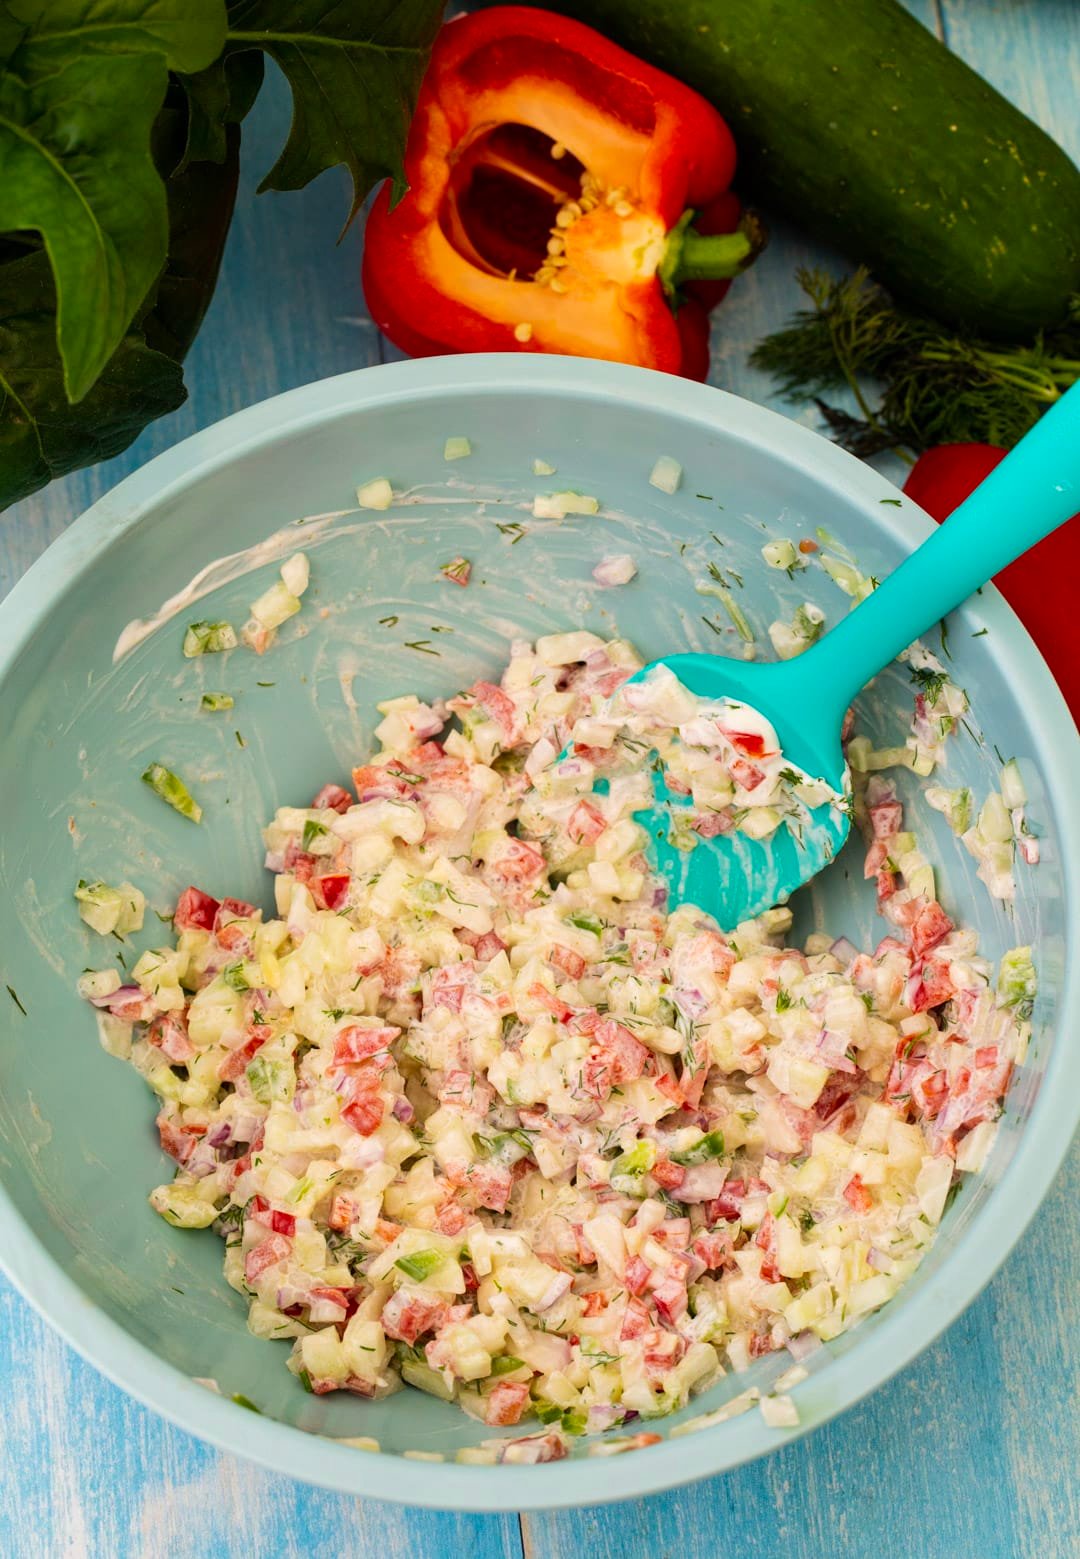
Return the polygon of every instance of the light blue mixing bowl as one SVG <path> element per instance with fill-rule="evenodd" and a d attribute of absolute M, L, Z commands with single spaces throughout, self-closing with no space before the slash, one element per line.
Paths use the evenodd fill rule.
<path fill-rule="evenodd" d="M 662 1444 L 609 1459 L 574 1458 L 538 1467 L 456 1465 L 453 1452 L 492 1433 L 449 1406 L 410 1390 L 378 1403 L 307 1396 L 283 1366 L 287 1346 L 249 1338 L 241 1299 L 224 1284 L 217 1238 L 168 1228 L 145 1201 L 171 1167 L 155 1143 L 153 1099 L 133 1070 L 103 1053 L 74 985 L 82 968 L 112 962 L 120 948 L 83 928 L 71 898 L 76 878 L 133 879 L 164 912 L 187 882 L 269 904 L 259 829 L 278 803 L 305 803 L 324 780 L 343 780 L 370 745 L 375 700 L 403 692 L 446 693 L 501 667 L 510 638 L 579 625 L 632 637 L 646 657 L 685 648 L 739 651 L 719 601 L 697 591 L 711 559 L 746 581 L 737 597 L 763 644 L 768 623 L 808 597 L 836 618 L 849 603 L 815 565 L 793 581 L 762 564 L 761 543 L 826 528 L 870 572 L 884 574 L 930 531 L 930 521 L 875 472 L 791 421 L 707 387 L 619 366 L 566 359 L 497 356 L 435 360 L 366 370 L 299 389 L 232 417 L 152 461 L 79 520 L 30 571 L 0 610 L 0 696 L 5 736 L 0 761 L 0 985 L 11 984 L 27 1015 L 0 990 L 0 1252 L 9 1274 L 51 1323 L 110 1378 L 187 1429 L 280 1471 L 345 1491 L 423 1504 L 490 1510 L 568 1505 L 646 1493 L 724 1469 L 779 1446 L 793 1432 L 769 1429 L 755 1412 L 685 1438 L 666 1438 L 680 1417 L 657 1422 Z M 1021 867 L 1014 915 L 994 906 L 941 818 L 913 802 L 915 825 L 931 837 L 946 904 L 979 930 L 986 953 L 1031 941 L 1041 977 L 1034 1038 L 986 1171 L 965 1184 L 927 1261 L 895 1301 L 810 1360 L 810 1378 L 796 1392 L 804 1433 L 871 1391 L 930 1342 L 980 1290 L 1029 1221 L 1061 1161 L 1080 1112 L 1076 1043 L 1065 1016 L 1080 1010 L 1077 904 L 1079 741 L 1060 694 L 1018 621 L 991 587 L 949 620 L 949 670 L 972 696 L 971 727 L 949 743 L 948 784 L 994 785 L 1001 756 L 1019 756 L 1044 854 L 1037 869 Z M 218 586 L 196 606 L 191 601 L 114 665 L 114 645 L 132 618 L 149 618 L 213 560 L 251 548 L 305 516 L 350 508 L 357 483 L 386 474 L 410 506 L 296 526 L 280 542 L 310 552 L 313 586 L 271 654 L 182 659 L 183 625 L 194 616 L 237 619 L 277 573 L 268 548 L 219 565 L 203 582 Z M 882 935 L 855 845 L 797 903 L 800 929 L 825 928 L 868 946 Z M 901 739 L 912 690 L 897 666 L 859 700 L 863 725 L 877 741 Z M 139 780 L 151 759 L 183 773 L 206 808 L 199 829 L 169 810 Z M 601 514 L 558 524 L 531 520 L 532 493 L 567 487 L 601 497 Z M 709 1411 L 749 1383 L 765 1385 L 783 1365 L 775 1356 L 697 1398 L 687 1413 Z M 604 553 L 631 552 L 641 572 L 627 588 L 599 590 L 590 569 Z M 647 483 L 660 453 L 685 467 L 681 490 L 669 498 Z M 473 560 L 473 583 L 461 591 L 441 578 L 438 565 L 460 553 Z M 233 716 L 198 713 L 203 688 L 234 692 Z M 471 460 L 443 463 L 447 435 L 471 438 Z M 361 1434 L 378 1438 L 382 1455 L 334 1443 Z M 446 1461 L 419 1466 L 403 1452 L 445 1452 Z M 556 478 L 532 477 L 537 456 L 559 468 Z M 227 1399 L 237 1391 L 260 1405 L 258 1417 Z M 225 1396 L 215 1397 L 192 1377 L 216 1377 Z M 143 946 L 162 929 L 151 913 Z"/>

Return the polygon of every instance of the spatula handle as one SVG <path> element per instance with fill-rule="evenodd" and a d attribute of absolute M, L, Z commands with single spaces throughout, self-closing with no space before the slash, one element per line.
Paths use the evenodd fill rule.
<path fill-rule="evenodd" d="M 820 705 L 823 697 L 842 713 L 861 688 L 902 650 L 998 572 L 1080 511 L 1080 386 L 1072 386 L 925 543 L 886 578 L 872 594 L 795 663 L 806 678 L 807 693 Z"/>

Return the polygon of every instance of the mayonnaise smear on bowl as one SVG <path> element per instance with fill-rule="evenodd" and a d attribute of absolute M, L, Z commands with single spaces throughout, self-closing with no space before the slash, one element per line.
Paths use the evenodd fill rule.
<path fill-rule="evenodd" d="M 169 1223 L 222 1236 L 227 1280 L 246 1298 L 255 1335 L 293 1341 L 288 1366 L 307 1390 L 379 1397 L 408 1384 L 450 1401 L 488 1425 L 544 1425 L 526 1459 L 565 1455 L 569 1437 L 672 1412 L 719 1377 L 775 1350 L 804 1356 L 889 1299 L 927 1253 L 957 1174 L 984 1162 L 1013 1066 L 1023 1060 L 1035 981 L 1028 948 L 1007 955 L 997 976 L 935 899 L 933 879 L 888 781 L 861 773 L 855 801 L 889 934 L 870 952 L 820 935 L 786 947 L 792 912 L 777 908 L 725 936 L 692 905 L 668 914 L 636 821 L 661 728 L 681 731 L 680 753 L 668 755 L 704 826 L 776 827 L 785 810 L 820 800 L 781 759 L 759 780 L 753 753 L 694 742 L 694 701 L 679 684 L 648 684 L 647 706 L 615 715 L 609 702 L 641 662 L 629 644 L 574 631 L 515 645 L 504 675 L 434 707 L 407 696 L 381 705 L 380 752 L 353 772 L 354 795 L 330 782 L 304 807 L 282 807 L 265 832 L 277 914 L 189 887 L 175 906 L 176 942 L 142 955 L 127 986 L 113 970 L 82 977 L 110 1052 L 130 1058 L 160 1098 L 159 1137 L 179 1169 L 150 1199 Z M 81 909 L 97 930 L 133 927 L 141 915 L 139 890 L 81 884 Z M 752 711 L 741 711 L 737 734 L 753 737 Z"/>

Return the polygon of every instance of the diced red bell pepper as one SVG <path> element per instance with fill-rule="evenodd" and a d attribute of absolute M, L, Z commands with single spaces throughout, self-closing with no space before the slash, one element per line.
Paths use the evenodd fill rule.
<path fill-rule="evenodd" d="M 666 1190 L 674 1190 L 681 1186 L 686 1176 L 686 1171 L 684 1167 L 673 1163 L 670 1159 L 660 1158 L 654 1164 L 650 1172 L 653 1178 L 659 1186 Z"/>
<path fill-rule="evenodd" d="M 245 1259 L 245 1277 L 248 1283 L 252 1283 L 267 1269 L 287 1259 L 291 1252 L 291 1244 L 282 1234 L 272 1233 L 268 1238 L 247 1252 Z"/>
<path fill-rule="evenodd" d="M 607 829 L 607 821 L 601 812 L 590 802 L 583 800 L 578 803 L 570 814 L 567 825 L 567 831 L 571 840 L 578 844 L 592 844 Z"/>
<path fill-rule="evenodd" d="M 586 967 L 586 962 L 584 958 L 574 951 L 559 944 L 554 944 L 550 954 L 549 961 L 558 968 L 572 980 L 576 980 L 580 978 Z"/>
<path fill-rule="evenodd" d="M 334 783 L 326 783 L 314 797 L 311 805 L 313 809 L 330 809 L 342 814 L 347 811 L 353 804 L 352 798 L 344 788 Z"/>
<path fill-rule="evenodd" d="M 363 278 L 370 314 L 395 343 L 415 356 L 462 351 L 547 351 L 614 360 L 704 378 L 708 365 L 708 314 L 725 284 L 751 261 L 763 242 L 760 226 L 742 216 L 729 187 L 735 164 L 734 142 L 721 116 L 698 94 L 572 19 L 518 6 L 498 6 L 453 20 L 438 36 L 410 129 L 405 160 L 408 194 L 394 207 L 389 183 L 376 200 L 366 228 Z M 687 226 L 691 210 L 699 214 L 696 229 Z"/>
<path fill-rule="evenodd" d="M 219 901 L 193 886 L 189 886 L 179 895 L 173 919 L 176 930 L 196 929 L 213 930 L 215 918 L 220 907 Z"/>
<path fill-rule="evenodd" d="M 387 1050 L 392 1041 L 400 1035 L 402 1029 L 393 1025 L 350 1025 L 336 1033 L 332 1068 L 365 1061 Z"/>
<path fill-rule="evenodd" d="M 347 900 L 351 878 L 349 872 L 339 872 L 326 874 L 312 878 L 309 885 L 316 903 L 319 907 L 329 910 L 336 911 L 342 908 Z"/>

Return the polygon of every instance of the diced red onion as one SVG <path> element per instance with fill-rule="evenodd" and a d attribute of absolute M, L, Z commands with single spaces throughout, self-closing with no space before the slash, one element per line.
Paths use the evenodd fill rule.
<path fill-rule="evenodd" d="M 92 1005 L 99 1009 L 111 1010 L 114 1004 L 121 1004 L 130 1000 L 143 997 L 144 993 L 138 985 L 128 984 L 119 987 L 109 995 L 89 997 Z"/>
<path fill-rule="evenodd" d="M 785 1346 L 792 1357 L 797 1362 L 802 1362 L 822 1347 L 821 1339 L 811 1331 L 804 1331 L 787 1339 Z"/>
<path fill-rule="evenodd" d="M 395 1100 L 392 1107 L 392 1115 L 400 1122 L 408 1124 L 415 1118 L 414 1108 L 406 1097 L 398 1096 Z"/>
<path fill-rule="evenodd" d="M 697 1281 L 708 1270 L 704 1261 L 699 1257 L 691 1253 L 689 1257 L 690 1263 L 690 1267 L 687 1276 L 687 1285 L 691 1284 Z"/>
<path fill-rule="evenodd" d="M 284 853 L 280 851 L 267 851 L 264 858 L 264 865 L 265 869 L 273 873 L 278 874 L 282 873 L 284 869 Z"/>
<path fill-rule="evenodd" d="M 293 1283 L 285 1282 L 278 1286 L 275 1297 L 276 1306 L 280 1310 L 285 1311 L 297 1306 L 307 1306 L 310 1297 L 308 1289 L 299 1286 Z M 340 1309 L 334 1306 L 335 1314 L 332 1319 L 340 1319 L 341 1313 Z"/>
<path fill-rule="evenodd" d="M 621 1410 L 615 1404 L 607 1403 L 594 1403 L 589 1408 L 587 1421 L 586 1432 L 591 1434 L 601 1432 L 611 1427 L 622 1417 Z"/>
<path fill-rule="evenodd" d="M 678 1188 L 678 1199 L 686 1203 L 697 1203 L 716 1198 L 722 1190 L 727 1174 L 726 1167 L 720 1163 L 709 1163 L 700 1165 L 690 1166 L 682 1183 Z"/>
<path fill-rule="evenodd" d="M 858 950 L 851 941 L 844 937 L 839 937 L 831 946 L 829 950 L 832 955 L 845 964 L 849 963 L 858 956 Z"/>
<path fill-rule="evenodd" d="M 209 1145 L 218 1148 L 228 1145 L 232 1141 L 233 1125 L 231 1121 L 226 1120 L 219 1123 L 208 1133 L 206 1140 Z"/>
<path fill-rule="evenodd" d="M 203 1178 L 210 1174 L 214 1173 L 218 1166 L 218 1154 L 215 1148 L 205 1140 L 199 1142 L 184 1163 L 185 1172 L 197 1178 Z"/>
<path fill-rule="evenodd" d="M 572 1276 L 568 1273 L 556 1272 L 540 1300 L 532 1307 L 536 1313 L 541 1313 L 550 1308 L 567 1293 L 572 1285 Z"/>
<path fill-rule="evenodd" d="M 327 1299 L 319 1298 L 313 1301 L 310 1306 L 309 1315 L 311 1322 L 317 1324 L 338 1322 L 343 1319 L 346 1312 L 343 1307 Z"/>

